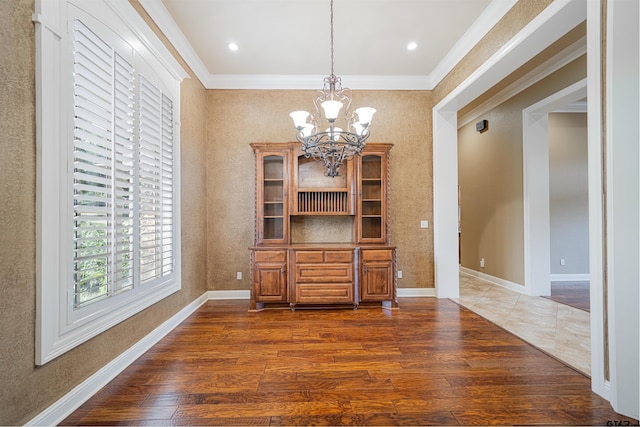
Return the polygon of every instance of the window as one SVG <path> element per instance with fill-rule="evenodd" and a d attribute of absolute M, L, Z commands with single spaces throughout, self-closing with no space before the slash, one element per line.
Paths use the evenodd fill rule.
<path fill-rule="evenodd" d="M 128 2 L 115 0 L 90 2 L 58 0 L 58 14 L 35 14 L 37 43 L 38 199 L 38 317 L 36 363 L 43 364 L 180 289 L 179 156 L 179 83 L 187 75 L 150 31 Z"/>

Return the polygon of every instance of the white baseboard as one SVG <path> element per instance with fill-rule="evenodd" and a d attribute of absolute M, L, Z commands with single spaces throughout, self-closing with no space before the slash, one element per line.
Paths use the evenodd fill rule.
<path fill-rule="evenodd" d="M 397 288 L 396 293 L 397 291 L 397 297 L 435 297 L 435 288 Z"/>
<path fill-rule="evenodd" d="M 576 273 L 574 274 L 551 274 L 550 276 L 550 280 L 553 281 L 590 281 L 590 275 L 589 273 L 583 274 Z"/>
<path fill-rule="evenodd" d="M 211 290 L 207 292 L 207 296 L 208 300 L 246 300 L 250 299 L 250 290 Z"/>
<path fill-rule="evenodd" d="M 219 291 L 213 290 L 207 292 L 207 296 L 208 300 L 250 300 L 250 290 L 221 290 Z M 435 297 L 435 288 L 397 288 L 397 297 Z"/>
<path fill-rule="evenodd" d="M 207 296 L 208 300 L 250 300 L 250 290 L 212 290 L 207 292 Z M 397 288 L 397 297 L 435 297 L 435 288 Z"/>
<path fill-rule="evenodd" d="M 474 270 L 464 267 L 460 266 L 460 273 L 479 278 L 483 280 L 491 283 L 508 289 L 520 293 L 525 294 L 525 286 L 500 278 L 493 276 Z"/>
<path fill-rule="evenodd" d="M 164 337 L 208 300 L 206 293 L 184 308 L 128 349 L 73 389 L 30 421 L 24 425 L 32 426 L 57 425 L 103 387 Z"/>

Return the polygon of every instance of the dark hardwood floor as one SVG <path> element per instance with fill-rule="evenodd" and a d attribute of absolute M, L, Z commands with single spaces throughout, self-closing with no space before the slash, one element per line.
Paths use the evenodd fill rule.
<path fill-rule="evenodd" d="M 589 312 L 590 310 L 590 285 L 589 281 L 555 281 L 551 283 L 551 294 L 548 298 L 560 303 Z"/>
<path fill-rule="evenodd" d="M 605 425 L 609 422 L 638 423 L 615 413 L 607 402 L 590 391 L 589 379 L 452 301 L 429 298 L 412 299 L 402 298 L 399 310 L 390 312 L 375 308 L 352 310 L 270 310 L 258 313 L 247 313 L 248 301 L 210 301 L 66 419 L 62 425 L 505 425 Z"/>

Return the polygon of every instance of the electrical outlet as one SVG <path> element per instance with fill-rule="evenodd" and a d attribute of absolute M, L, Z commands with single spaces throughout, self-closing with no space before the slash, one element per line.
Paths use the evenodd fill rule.
<path fill-rule="evenodd" d="M 398 270 L 397 273 L 397 278 L 402 278 L 403 276 L 403 274 L 401 270 Z"/>
<path fill-rule="evenodd" d="M 485 260 L 486 259 L 482 258 L 480 260 L 480 267 L 483 268 L 485 267 Z"/>
<path fill-rule="evenodd" d="M 421 220 L 420 223 L 420 227 L 424 229 L 424 228 L 428 228 L 429 226 L 429 221 L 427 220 Z"/>
<path fill-rule="evenodd" d="M 561 258 L 560 260 L 560 264 L 561 266 L 565 266 L 566 263 L 564 258 Z"/>
<path fill-rule="evenodd" d="M 242 280 L 242 272 L 237 272 L 236 275 L 237 280 Z"/>

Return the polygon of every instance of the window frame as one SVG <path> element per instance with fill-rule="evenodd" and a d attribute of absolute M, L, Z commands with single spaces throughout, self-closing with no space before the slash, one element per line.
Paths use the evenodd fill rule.
<path fill-rule="evenodd" d="M 87 2 L 80 0 L 37 0 L 33 20 L 36 25 L 36 144 L 37 148 L 36 237 L 36 365 L 42 365 L 136 314 L 181 289 L 180 220 L 180 84 L 188 75 L 178 62 L 127 0 L 104 0 Z M 143 285 L 138 281 L 132 288 L 74 310 L 73 251 L 73 100 L 73 21 L 77 18 L 102 37 L 106 37 L 117 53 L 129 60 L 139 74 L 154 84 L 171 100 L 173 108 L 173 161 L 172 240 L 174 269 L 170 275 Z"/>

